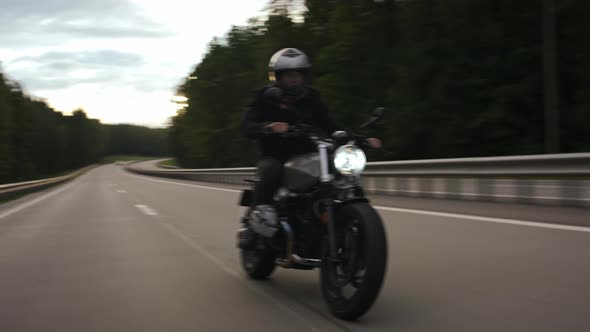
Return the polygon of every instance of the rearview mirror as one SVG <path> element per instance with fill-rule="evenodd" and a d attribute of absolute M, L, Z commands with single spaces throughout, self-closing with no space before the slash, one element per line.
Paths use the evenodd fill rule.
<path fill-rule="evenodd" d="M 372 116 L 375 117 L 379 120 L 379 119 L 383 118 L 385 109 L 384 107 L 378 107 L 374 109 L 372 113 Z"/>
<path fill-rule="evenodd" d="M 385 110 L 385 108 L 383 107 L 377 107 L 372 111 L 372 115 L 371 116 L 365 123 L 361 124 L 360 128 L 364 128 L 368 127 L 372 125 L 383 118 Z"/>

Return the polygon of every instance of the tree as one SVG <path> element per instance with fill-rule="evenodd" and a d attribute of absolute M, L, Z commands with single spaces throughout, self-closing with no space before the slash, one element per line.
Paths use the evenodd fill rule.
<path fill-rule="evenodd" d="M 313 62 L 313 85 L 318 88 L 343 128 L 352 129 L 367 117 L 369 111 L 377 106 L 389 107 L 385 122 L 374 135 L 384 138 L 385 150 L 371 154 L 371 159 L 413 159 L 533 154 L 545 152 L 545 125 L 553 121 L 546 122 L 543 109 L 559 109 L 561 120 L 552 126 L 560 132 L 560 146 L 563 152 L 590 151 L 590 141 L 585 124 L 590 121 L 590 49 L 584 38 L 590 31 L 590 22 L 584 16 L 590 9 L 590 2 L 570 0 L 557 1 L 555 37 L 558 42 L 553 60 L 546 62 L 555 64 L 554 89 L 542 89 L 549 80 L 543 77 L 543 0 L 474 0 L 367 1 L 306 0 L 303 20 L 294 20 L 294 9 L 299 1 L 275 0 L 269 2 L 267 21 L 251 20 L 249 26 L 233 27 L 224 38 L 214 39 L 206 55 L 191 74 L 199 79 L 185 81 L 178 91 L 189 98 L 188 107 L 172 119 L 170 132 L 175 153 L 185 167 L 245 166 L 254 164 L 253 145 L 243 140 L 239 135 L 240 116 L 253 88 L 266 84 L 267 61 L 274 52 L 285 47 L 302 48 Z M 557 95 L 552 98 L 545 92 L 551 90 Z"/>
<path fill-rule="evenodd" d="M 10 139 L 11 135 L 11 128 L 12 122 L 10 117 L 11 113 L 8 107 L 7 100 L 10 92 L 4 77 L 0 72 L 0 183 L 6 182 L 10 175 L 13 161 L 12 158 L 11 143 Z"/>
<path fill-rule="evenodd" d="M 7 79 L 0 72 L 0 183 L 23 181 L 37 178 L 54 176 L 62 172 L 99 162 L 108 153 L 123 153 L 156 156 L 168 155 L 167 129 L 155 129 L 137 126 L 123 125 L 110 126 L 101 124 L 98 120 L 88 118 L 83 110 L 75 110 L 71 116 L 66 116 L 52 109 L 42 100 L 32 98 L 23 91 L 18 83 Z"/>

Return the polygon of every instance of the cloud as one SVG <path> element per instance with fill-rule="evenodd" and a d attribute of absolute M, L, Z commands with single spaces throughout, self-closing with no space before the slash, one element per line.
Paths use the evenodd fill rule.
<path fill-rule="evenodd" d="M 127 0 L 75 0 L 0 0 L 0 43 L 1 47 L 12 46 L 31 46 L 52 45 L 69 39 L 86 38 L 94 39 L 99 38 L 145 38 L 164 37 L 172 34 L 165 26 L 146 17 L 135 4 Z"/>
<path fill-rule="evenodd" d="M 134 71 L 139 71 L 145 60 L 141 55 L 110 50 L 100 50 L 98 51 L 68 52 L 48 52 L 38 56 L 25 56 L 17 58 L 9 63 L 12 68 L 13 75 L 26 84 L 27 89 L 35 89 L 46 90 L 66 88 L 77 84 L 96 83 L 110 83 L 114 84 L 118 81 L 124 81 L 127 77 L 132 77 Z"/>
<path fill-rule="evenodd" d="M 35 62 L 49 65 L 66 63 L 70 65 L 76 63 L 92 66 L 98 66 L 102 67 L 107 66 L 121 66 L 136 65 L 143 60 L 139 54 L 121 52 L 113 50 L 101 50 L 99 51 L 67 52 L 55 52 L 57 51 L 48 52 L 39 56 L 24 56 L 11 61 L 12 63 L 27 62 Z"/>
<path fill-rule="evenodd" d="M 0 0 L 0 70 L 13 80 L 20 82 L 27 93 L 46 99 L 52 107 L 66 112 L 81 107 L 93 116 L 108 122 L 164 123 L 168 117 L 175 113 L 177 105 L 169 101 L 176 87 L 192 69 L 202 56 L 212 36 L 222 36 L 232 25 L 245 23 L 248 17 L 257 16 L 267 0 L 220 0 L 216 1 L 156 0 Z"/>

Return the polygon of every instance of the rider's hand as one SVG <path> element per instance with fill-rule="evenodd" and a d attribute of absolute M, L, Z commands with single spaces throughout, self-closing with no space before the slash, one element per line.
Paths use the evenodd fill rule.
<path fill-rule="evenodd" d="M 287 132 L 289 127 L 288 123 L 282 122 L 273 122 L 267 125 L 266 124 L 266 128 L 270 129 L 271 132 L 276 133 L 283 133 Z"/>
<path fill-rule="evenodd" d="M 376 138 L 367 138 L 366 141 L 369 146 L 370 147 L 374 149 L 380 149 L 382 146 L 382 142 L 380 139 Z"/>

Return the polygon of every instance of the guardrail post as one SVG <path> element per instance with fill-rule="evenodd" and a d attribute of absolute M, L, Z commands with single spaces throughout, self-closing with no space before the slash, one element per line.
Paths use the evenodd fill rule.
<path fill-rule="evenodd" d="M 527 204 L 534 202 L 533 197 L 534 180 L 526 179 L 520 179 L 515 181 L 516 189 L 516 203 Z"/>
<path fill-rule="evenodd" d="M 560 180 L 561 194 L 561 199 L 562 197 L 561 203 L 566 206 L 583 206 L 582 193 L 582 189 L 577 181 L 569 180 Z"/>

